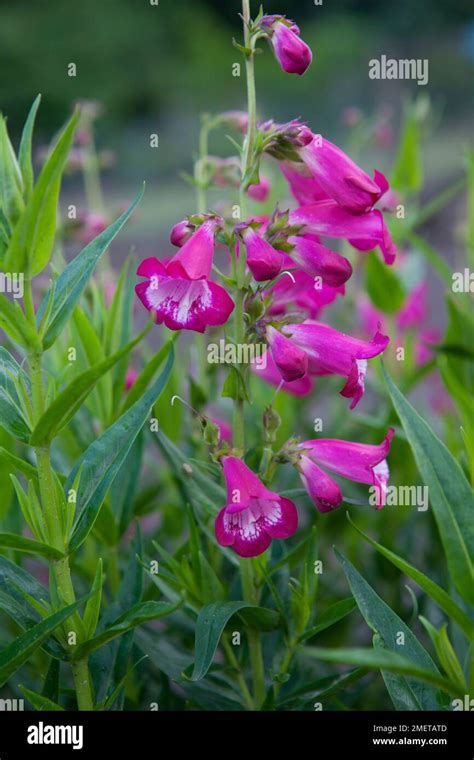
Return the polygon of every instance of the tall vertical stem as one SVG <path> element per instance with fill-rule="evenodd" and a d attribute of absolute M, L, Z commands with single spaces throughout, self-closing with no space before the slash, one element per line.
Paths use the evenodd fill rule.
<path fill-rule="evenodd" d="M 61 510 L 61 506 L 58 502 L 54 477 L 50 456 L 50 446 L 45 444 L 34 448 L 37 464 L 39 487 L 45 521 L 48 531 L 48 538 L 52 546 L 63 552 L 66 548 Z M 45 410 L 43 383 L 42 351 L 31 351 L 29 355 L 29 361 L 32 395 L 33 420 L 35 424 Z M 93 710 L 92 688 L 86 658 L 73 663 L 72 667 L 77 696 L 79 710 Z M 72 582 L 68 556 L 52 563 L 52 568 L 57 584 L 59 596 L 65 605 L 75 603 L 75 594 Z M 25 295 L 25 310 L 33 326 L 35 326 L 35 318 L 31 286 L 28 280 Z M 77 638 L 81 632 L 81 621 L 77 612 L 70 617 L 70 626 Z"/>
<path fill-rule="evenodd" d="M 244 34 L 244 46 L 252 51 L 246 55 L 246 65 L 248 125 L 242 154 L 241 177 L 239 200 L 241 220 L 245 220 L 248 214 L 247 197 L 248 175 L 252 165 L 256 122 L 256 96 L 254 70 L 254 53 L 249 31 L 250 11 L 249 0 L 242 0 L 242 10 Z M 265 699 L 265 680 L 263 656 L 259 631 L 248 628 L 248 640 L 253 682 L 255 707 L 260 707 Z M 239 255 L 236 267 L 235 328 L 235 340 L 238 345 L 245 341 L 246 326 L 244 316 L 245 280 L 246 255 L 245 248 L 242 242 L 239 247 Z M 258 596 L 256 588 L 252 559 L 241 558 L 240 567 L 243 596 L 245 600 L 252 604 L 258 603 Z M 236 398 L 234 404 L 233 433 L 234 446 L 245 452 L 244 399 Z"/>

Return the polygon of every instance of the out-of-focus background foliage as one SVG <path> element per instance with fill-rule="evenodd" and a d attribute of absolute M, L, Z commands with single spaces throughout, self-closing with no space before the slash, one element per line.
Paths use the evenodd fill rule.
<path fill-rule="evenodd" d="M 44 93 L 38 120 L 38 137 L 47 138 L 63 122 L 74 100 L 84 98 L 102 101 L 106 110 L 98 125 L 98 144 L 115 152 L 116 163 L 106 176 L 107 198 L 119 201 L 129 198 L 144 178 L 149 187 L 141 211 L 142 236 L 150 242 L 165 239 L 167 228 L 184 213 L 193 211 L 193 190 L 178 178 L 179 169 L 191 171 L 192 153 L 197 144 L 198 113 L 245 107 L 244 76 L 232 77 L 232 64 L 242 59 L 231 43 L 233 36 L 240 38 L 239 0 L 160 0 L 156 7 L 147 0 L 0 0 L 0 108 L 8 115 L 11 133 L 17 137 L 34 95 Z M 427 90 L 439 122 L 424 141 L 428 194 L 460 174 L 463 160 L 462 145 L 467 142 L 472 128 L 468 115 L 472 99 L 472 82 L 474 71 L 474 16 L 470 0 L 395 0 L 389 3 L 378 0 L 324 0 L 321 6 L 310 0 L 277 1 L 263 4 L 266 13 L 283 13 L 297 21 L 314 54 L 314 62 L 305 77 L 288 76 L 279 70 L 266 43 L 257 62 L 257 85 L 260 117 L 282 120 L 298 116 L 308 121 L 313 129 L 346 146 L 351 130 L 342 123 L 342 112 L 349 106 L 359 106 L 365 115 L 386 114 L 395 136 L 398 132 L 403 100 Z M 429 58 L 429 86 L 403 81 L 375 81 L 368 79 L 368 60 L 384 54 L 392 58 Z M 391 145 L 367 144 L 368 168 L 391 166 Z M 216 152 L 232 152 L 230 144 L 220 135 L 210 147 Z M 159 134 L 159 149 L 148 147 L 151 132 Z M 67 65 L 73 61 L 77 67 L 77 77 L 67 76 Z M 252 13 L 257 14 L 259 3 L 252 2 Z"/>

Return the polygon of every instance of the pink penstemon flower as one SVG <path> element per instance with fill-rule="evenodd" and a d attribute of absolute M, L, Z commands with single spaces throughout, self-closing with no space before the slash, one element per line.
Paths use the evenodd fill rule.
<path fill-rule="evenodd" d="M 300 30 L 296 24 L 283 16 L 273 15 L 267 15 L 260 19 L 259 26 L 268 33 L 271 46 L 276 57 L 283 71 L 300 75 L 304 74 L 311 63 L 312 59 L 312 53 L 310 48 L 304 41 L 300 39 Z"/>
<path fill-rule="evenodd" d="M 308 355 L 308 373 L 313 376 L 335 374 L 348 378 L 340 393 L 344 397 L 352 399 L 350 409 L 355 408 L 365 392 L 365 376 L 367 369 L 367 360 L 381 354 L 389 344 L 389 338 L 377 332 L 371 342 L 364 341 L 342 333 L 329 326 L 313 320 L 306 320 L 299 324 L 287 324 L 282 329 L 282 333 L 290 342 L 272 339 L 272 356 L 277 368 L 286 367 L 285 374 L 281 377 L 287 381 L 290 373 L 289 367 L 303 366 L 300 358 L 298 362 L 299 354 L 289 350 L 290 344 Z M 305 377 L 303 372 L 299 377 Z"/>
<path fill-rule="evenodd" d="M 205 221 L 180 249 L 174 257 L 165 263 L 155 258 L 146 259 L 140 265 L 137 271 L 138 275 L 147 278 L 145 282 L 136 285 L 136 292 L 145 307 L 156 314 L 156 322 L 173 330 L 188 329 L 203 333 L 207 325 L 221 325 L 227 321 L 234 307 L 234 303 L 224 288 L 209 279 L 214 251 L 214 235 L 221 221 L 214 216 Z"/>
<path fill-rule="evenodd" d="M 215 530 L 217 541 L 223 546 L 231 546 L 240 557 L 252 557 L 260 555 L 270 546 L 272 539 L 282 539 L 290 537 L 296 531 L 298 523 L 297 511 L 293 502 L 266 488 L 259 479 L 245 464 L 242 460 L 234 456 L 225 456 L 222 461 L 227 490 L 227 503 L 220 511 L 215 522 Z"/>
<path fill-rule="evenodd" d="M 370 485 L 375 489 L 377 509 L 384 507 L 389 477 L 389 471 L 387 460 L 394 429 L 390 428 L 382 443 L 378 445 L 363 444 L 336 439 L 317 439 L 305 441 L 297 445 L 298 456 L 296 465 L 304 485 L 312 501 L 320 512 L 332 511 L 341 505 L 343 498 L 340 486 L 325 470 L 353 481 Z"/>

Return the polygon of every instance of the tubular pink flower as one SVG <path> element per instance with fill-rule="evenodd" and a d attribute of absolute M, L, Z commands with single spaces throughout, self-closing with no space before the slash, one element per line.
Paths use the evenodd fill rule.
<path fill-rule="evenodd" d="M 337 146 L 319 135 L 315 135 L 311 143 L 299 149 L 299 156 L 310 171 L 312 176 L 325 193 L 347 211 L 357 214 L 369 211 L 380 198 L 390 188 L 386 179 L 380 172 L 375 171 L 373 180 Z"/>
<path fill-rule="evenodd" d="M 308 45 L 299 37 L 300 31 L 296 24 L 282 16 L 275 16 L 263 16 L 260 21 L 260 26 L 270 32 L 270 43 L 273 49 L 275 55 L 282 69 L 287 73 L 291 73 L 303 75 L 311 63 L 312 59 L 312 52 Z"/>
<path fill-rule="evenodd" d="M 265 240 L 251 227 L 246 227 L 240 230 L 240 234 L 245 244 L 247 253 L 247 264 L 255 280 L 259 282 L 273 279 L 278 275 L 282 267 L 283 261 L 283 253 L 274 248 Z"/>
<path fill-rule="evenodd" d="M 283 379 L 287 382 L 291 382 L 300 379 L 307 373 L 308 365 L 308 356 L 306 352 L 294 345 L 292 341 L 270 325 L 266 331 L 267 338 L 273 359 Z"/>
<path fill-rule="evenodd" d="M 342 396 L 352 399 L 351 410 L 355 407 L 364 394 L 365 387 L 364 383 L 367 366 L 367 360 L 382 353 L 389 343 L 389 338 L 377 332 L 371 342 L 364 341 L 347 335 L 321 323 L 309 320 L 299 324 L 291 324 L 284 327 L 283 331 L 295 345 L 303 349 L 308 355 L 309 360 L 308 369 L 310 374 L 318 375 L 337 374 L 347 378 L 346 384 L 340 392 Z"/>
<path fill-rule="evenodd" d="M 244 557 L 252 557 L 260 555 L 270 546 L 272 539 L 282 539 L 290 537 L 297 529 L 298 519 L 295 503 L 267 489 L 253 472 L 238 457 L 228 456 L 222 459 L 227 489 L 227 503 L 220 511 L 215 522 L 215 531 L 217 540 L 221 546 L 231 546 L 238 555 Z"/>
<path fill-rule="evenodd" d="M 156 313 L 156 322 L 173 330 L 186 329 L 203 332 L 208 325 L 220 325 L 226 322 L 234 307 L 234 303 L 224 288 L 208 279 L 211 270 L 214 246 L 214 232 L 220 221 L 213 218 L 206 221 L 182 247 L 174 257 L 166 263 L 154 258 L 144 259 L 137 271 L 138 275 L 147 278 L 145 282 L 138 283 L 135 288 L 137 295 L 147 309 Z"/>
<path fill-rule="evenodd" d="M 289 213 L 289 224 L 304 225 L 305 232 L 323 236 L 348 239 L 353 246 L 360 250 L 370 250 L 379 245 L 387 264 L 392 264 L 395 259 L 397 249 L 392 240 L 382 214 L 379 210 L 374 210 L 361 214 L 350 214 L 335 201 L 321 201 L 295 209 Z"/>
<path fill-rule="evenodd" d="M 302 442 L 298 447 L 302 452 L 298 467 L 309 494 L 320 511 L 328 511 L 337 507 L 342 502 L 342 495 L 338 485 L 333 481 L 333 491 L 328 481 L 333 480 L 319 469 L 319 465 L 338 475 L 353 481 L 374 486 L 376 490 L 376 504 L 379 509 L 385 504 L 389 473 L 387 461 L 394 429 L 390 427 L 381 445 L 370 445 L 335 439 L 315 439 Z M 312 463 L 313 467 L 308 464 L 308 460 Z M 337 501 L 337 493 L 341 497 Z"/>
<path fill-rule="evenodd" d="M 338 287 L 346 282 L 352 275 L 352 267 L 348 259 L 321 244 L 317 236 L 307 234 L 300 236 L 290 236 L 287 241 L 295 247 L 288 254 L 304 271 L 312 277 L 321 277 L 322 281 L 331 287 Z"/>
<path fill-rule="evenodd" d="M 261 174 L 260 178 L 260 182 L 257 184 L 253 184 L 248 187 L 247 193 L 250 198 L 255 201 L 260 202 L 265 202 L 270 192 L 270 183 L 267 177 Z"/>

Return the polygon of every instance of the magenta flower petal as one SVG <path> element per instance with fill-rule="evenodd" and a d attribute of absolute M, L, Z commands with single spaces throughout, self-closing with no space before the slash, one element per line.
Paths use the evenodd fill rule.
<path fill-rule="evenodd" d="M 374 210 L 361 214 L 352 214 L 343 209 L 336 201 L 330 200 L 328 201 L 320 201 L 311 205 L 303 206 L 290 212 L 289 220 L 290 224 L 304 225 L 306 232 L 329 237 L 345 238 L 353 245 L 361 250 L 369 250 L 377 246 L 381 248 L 386 264 L 392 264 L 395 259 L 397 249 L 392 241 L 381 211 Z"/>
<path fill-rule="evenodd" d="M 308 356 L 305 351 L 294 345 L 291 340 L 286 337 L 280 332 L 271 326 L 268 326 L 266 332 L 272 355 L 275 363 L 282 377 L 286 382 L 290 382 L 300 379 L 307 373 L 308 365 Z"/>
<path fill-rule="evenodd" d="M 307 456 L 303 455 L 299 460 L 298 467 L 302 481 L 312 501 L 320 512 L 330 512 L 340 506 L 343 498 L 341 490 L 338 484 L 328 475 L 322 470 Z"/>
<path fill-rule="evenodd" d="M 346 210 L 352 213 L 359 214 L 370 210 L 389 186 L 382 174 L 377 173 L 374 181 L 337 146 L 316 134 L 313 141 L 299 150 L 299 155 L 315 179 L 326 194 Z M 376 178 L 380 181 L 382 186 L 377 183 Z"/>
<path fill-rule="evenodd" d="M 297 513 L 294 503 L 267 489 L 253 472 L 246 466 L 244 462 L 236 457 L 229 456 L 223 458 L 224 475 L 227 487 L 227 504 L 218 514 L 215 524 L 216 539 L 222 546 L 231 546 L 239 556 L 246 557 L 257 556 L 265 551 L 270 545 L 272 538 L 280 539 L 289 537 L 296 531 L 298 522 Z"/>
<path fill-rule="evenodd" d="M 294 236 L 288 238 L 288 242 L 294 246 L 289 255 L 303 270 L 313 278 L 319 276 L 323 282 L 332 287 L 338 287 L 346 282 L 350 277 L 353 271 L 350 262 L 344 257 L 321 244 L 314 235 L 304 235 L 302 236 Z"/>
<path fill-rule="evenodd" d="M 165 265 L 156 258 L 150 256 L 150 258 L 143 260 L 140 264 L 137 270 L 137 275 L 150 278 L 154 276 L 161 276 L 166 275 L 166 270 Z"/>

